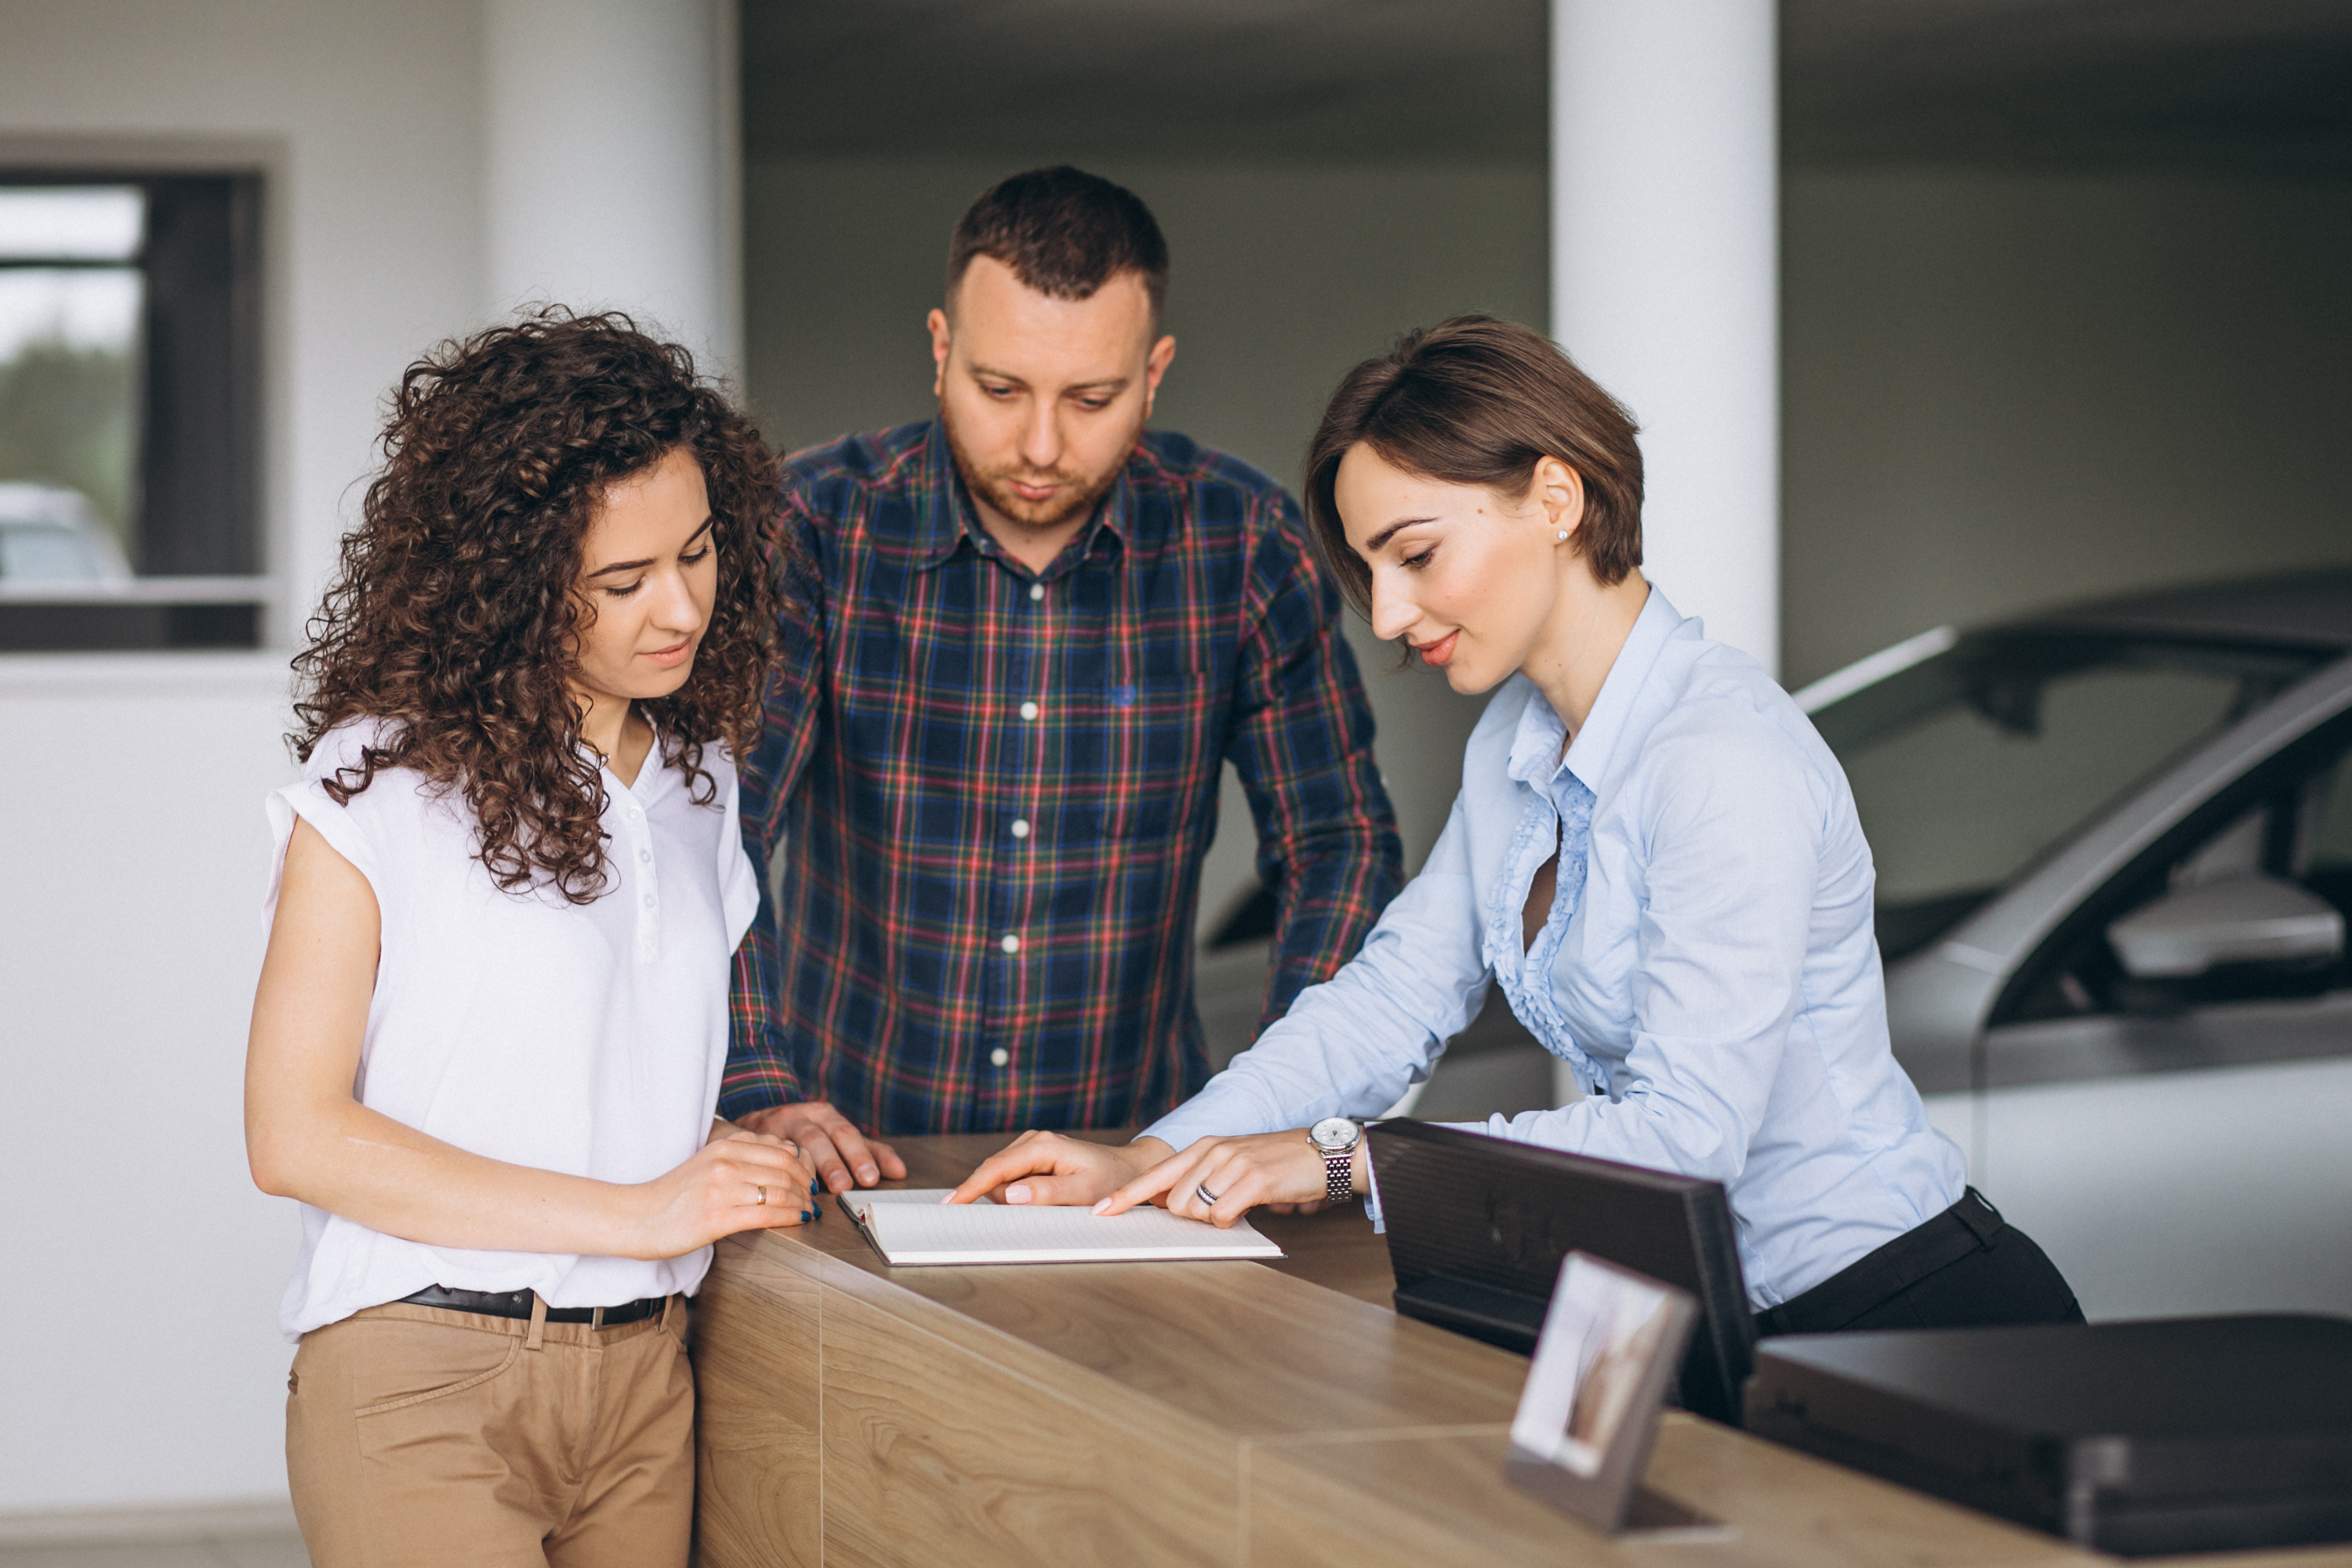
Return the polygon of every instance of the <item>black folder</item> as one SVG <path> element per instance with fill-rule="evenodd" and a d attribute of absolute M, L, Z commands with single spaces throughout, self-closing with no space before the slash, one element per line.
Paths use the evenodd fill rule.
<path fill-rule="evenodd" d="M 2352 1540 L 2352 1319 L 2286 1314 L 2062 1325 L 1786 1336 L 1761 1342 L 1747 1397 L 1748 1430 L 1843 1463 L 2124 1556 Z"/>
<path fill-rule="evenodd" d="M 1565 1255 L 1576 1249 L 1687 1290 L 1698 1302 L 1700 1316 L 1677 1383 L 1680 1403 L 1692 1411 L 1736 1426 L 1754 1336 L 1726 1194 L 1721 1184 L 1410 1121 L 1391 1121 L 1369 1130 L 1370 1162 L 1385 1220 L 1398 1311 L 1524 1353 L 1532 1352 Z"/>

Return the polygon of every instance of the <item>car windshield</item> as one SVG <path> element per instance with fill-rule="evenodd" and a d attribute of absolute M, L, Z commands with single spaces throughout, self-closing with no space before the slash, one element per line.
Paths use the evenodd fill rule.
<path fill-rule="evenodd" d="M 1940 639 L 1942 649 L 1816 708 L 1811 717 L 1844 767 L 1877 866 L 1877 935 L 1885 959 L 1895 960 L 1932 942 L 2091 823 L 2108 804 L 2334 656 L 2330 651 L 2191 642 L 2089 633 L 2015 629 Z"/>

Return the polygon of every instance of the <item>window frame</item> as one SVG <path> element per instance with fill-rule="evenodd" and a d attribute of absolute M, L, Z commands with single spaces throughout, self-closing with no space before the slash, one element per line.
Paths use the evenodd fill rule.
<path fill-rule="evenodd" d="M 125 534 L 135 578 L 124 585 L 0 582 L 0 654 L 251 649 L 266 646 L 273 592 L 262 482 L 268 201 L 274 162 L 255 153 L 194 156 L 171 149 L 26 149 L 0 141 L 0 186 L 137 186 L 147 197 L 147 223 L 136 260 L 145 279 L 140 372 L 139 501 Z M 122 265 L 26 260 L 7 266 Z"/>

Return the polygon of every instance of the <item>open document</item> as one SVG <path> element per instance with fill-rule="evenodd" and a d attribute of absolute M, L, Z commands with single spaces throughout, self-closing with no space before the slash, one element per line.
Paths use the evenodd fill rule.
<path fill-rule="evenodd" d="M 1097 1216 L 1084 1207 L 1002 1205 L 989 1201 L 950 1206 L 940 1203 L 949 1189 L 852 1191 L 838 1199 L 887 1264 L 893 1267 L 1080 1262 L 1279 1258 L 1285 1254 L 1243 1220 L 1228 1230 L 1142 1205 L 1115 1216 Z"/>

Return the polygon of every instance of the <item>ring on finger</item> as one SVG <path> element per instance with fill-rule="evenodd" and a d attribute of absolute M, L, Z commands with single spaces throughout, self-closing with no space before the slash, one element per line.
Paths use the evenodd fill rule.
<path fill-rule="evenodd" d="M 755 1184 L 755 1205 L 766 1205 L 768 1199 L 766 1186 Z"/>
<path fill-rule="evenodd" d="M 1196 1184 L 1195 1195 L 1206 1205 L 1213 1207 L 1220 1201 L 1218 1195 L 1211 1191 L 1204 1183 Z"/>

